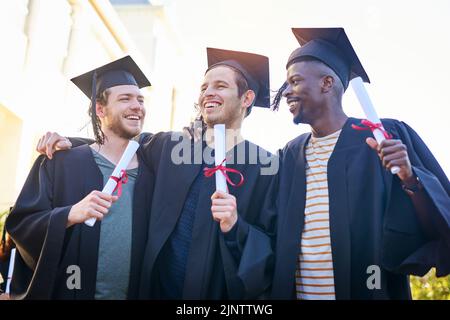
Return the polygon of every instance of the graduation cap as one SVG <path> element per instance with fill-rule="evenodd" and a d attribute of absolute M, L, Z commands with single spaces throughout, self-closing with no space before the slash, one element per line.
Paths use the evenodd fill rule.
<path fill-rule="evenodd" d="M 346 90 L 350 80 L 356 77 L 361 77 L 366 82 L 370 83 L 369 78 L 351 44 L 343 28 L 293 28 L 291 29 L 301 46 L 292 52 L 288 60 L 286 67 L 287 68 L 293 63 L 312 58 L 321 61 L 331 68 L 338 76 L 342 82 Z"/>
<path fill-rule="evenodd" d="M 90 113 L 95 135 L 98 142 L 103 143 L 103 135 L 96 122 L 97 118 L 96 113 L 96 102 L 97 94 L 111 87 L 122 85 L 134 85 L 140 88 L 148 86 L 152 86 L 150 82 L 138 66 L 130 56 L 126 56 L 122 58 L 85 73 L 79 76 L 72 78 L 71 80 L 91 101 L 91 106 Z"/>
<path fill-rule="evenodd" d="M 140 88 L 148 86 L 152 86 L 150 82 L 138 66 L 130 56 L 126 56 L 95 69 L 73 78 L 70 80 L 91 100 L 92 106 L 95 112 L 96 97 L 97 93 L 112 87 L 122 85 L 134 85 Z"/>
<path fill-rule="evenodd" d="M 270 108 L 270 94 L 269 89 L 270 85 L 269 74 L 269 61 L 268 57 L 256 54 L 236 51 L 211 48 L 207 48 L 208 68 L 205 73 L 217 66 L 222 65 L 228 66 L 240 72 L 246 80 L 249 86 L 249 88 L 255 92 L 255 98 L 254 105 L 259 107 Z"/>

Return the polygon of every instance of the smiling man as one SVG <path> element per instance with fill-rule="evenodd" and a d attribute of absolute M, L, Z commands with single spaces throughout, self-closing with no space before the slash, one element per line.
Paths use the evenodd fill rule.
<path fill-rule="evenodd" d="M 200 91 L 198 103 L 206 128 L 204 141 L 187 140 L 187 146 L 178 153 L 173 152 L 182 142 L 171 133 L 156 134 L 146 147 L 146 161 L 156 176 L 151 212 L 149 235 L 144 260 L 140 294 L 140 298 L 171 299 L 231 299 L 256 298 L 268 291 L 271 277 L 264 265 L 272 259 L 272 238 L 275 224 L 273 211 L 262 211 L 265 200 L 272 198 L 266 193 L 278 170 L 278 159 L 241 137 L 241 125 L 253 106 L 269 107 L 269 65 L 267 57 L 249 53 L 207 48 L 208 65 Z M 205 177 L 204 169 L 214 166 L 214 145 L 213 128 L 214 124 L 225 124 L 227 131 L 227 168 L 242 173 L 242 186 L 239 182 L 239 174 L 228 173 L 233 183 L 228 183 L 229 193 L 215 192 L 215 179 Z M 269 165 L 274 168 L 265 174 L 263 169 Z M 187 160 L 181 163 L 177 160 L 178 156 Z M 196 161 L 196 151 L 200 156 L 200 161 Z"/>
<path fill-rule="evenodd" d="M 403 122 L 383 118 L 383 125 L 393 137 L 378 145 L 368 128 L 361 128 L 360 120 L 347 117 L 342 108 L 342 97 L 352 78 L 359 76 L 368 82 L 368 77 L 342 28 L 292 29 L 301 46 L 291 53 L 287 63 L 287 80 L 282 93 L 286 99 L 295 124 L 303 123 L 311 125 L 311 133 L 303 134 L 287 144 L 281 154 L 282 167 L 279 186 L 274 190 L 278 195 L 278 223 L 275 266 L 272 297 L 278 299 L 410 299 L 407 274 L 423 275 L 432 267 L 436 267 L 438 275 L 450 274 L 450 187 L 448 179 L 431 153 L 417 134 Z M 401 170 L 393 176 L 388 169 L 397 165 Z"/>
<path fill-rule="evenodd" d="M 123 299 L 136 297 L 139 270 L 146 237 L 148 213 L 142 204 L 147 201 L 153 180 L 145 166 L 138 166 L 140 157 L 139 152 L 131 161 L 126 171 L 128 181 L 119 182 L 119 196 L 113 196 L 100 192 L 119 160 L 129 141 L 141 132 L 145 116 L 144 99 L 139 89 L 151 84 L 131 58 L 128 56 L 71 79 L 91 100 L 90 113 L 96 140 L 94 144 L 82 146 L 58 153 L 51 160 L 41 156 L 35 162 L 16 203 L 6 222 L 6 229 L 14 241 L 18 250 L 11 288 L 12 297 L 18 299 Z M 91 217 L 100 221 L 91 228 L 83 223 Z"/>

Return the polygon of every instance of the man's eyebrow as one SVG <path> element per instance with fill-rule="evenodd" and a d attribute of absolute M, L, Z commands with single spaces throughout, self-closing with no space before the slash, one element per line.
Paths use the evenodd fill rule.
<path fill-rule="evenodd" d="M 293 78 L 299 78 L 304 79 L 304 77 L 299 73 L 297 72 L 291 75 L 287 78 L 288 81 L 292 81 Z"/>
<path fill-rule="evenodd" d="M 215 84 L 220 83 L 228 84 L 229 83 L 225 80 L 215 80 L 211 83 Z M 205 83 L 202 83 L 201 87 L 202 85 L 202 87 L 208 84 L 208 82 L 203 82 Z"/>
<path fill-rule="evenodd" d="M 139 98 L 143 98 L 145 97 L 141 94 L 136 95 L 138 94 L 127 93 L 121 93 L 123 94 L 119 94 L 118 97 L 125 96 L 129 97 L 133 97 L 135 96 Z"/>
<path fill-rule="evenodd" d="M 228 85 L 229 83 L 227 81 L 223 80 L 217 80 L 212 83 L 217 84 L 224 84 Z"/>

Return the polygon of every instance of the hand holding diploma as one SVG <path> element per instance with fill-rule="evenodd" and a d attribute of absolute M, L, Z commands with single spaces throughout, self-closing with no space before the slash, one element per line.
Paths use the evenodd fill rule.
<path fill-rule="evenodd" d="M 401 140 L 393 139 L 385 140 L 378 144 L 376 140 L 372 138 L 367 138 L 366 143 L 375 151 L 376 151 L 384 167 L 391 170 L 392 173 L 392 168 L 398 168 L 398 171 L 395 172 L 400 179 L 405 184 L 410 186 L 416 183 L 416 182 L 409 159 L 406 147 Z"/>
<path fill-rule="evenodd" d="M 116 190 L 116 186 L 120 187 L 118 188 L 120 197 L 120 188 L 124 174 L 124 172 L 126 176 L 126 171 L 125 171 L 136 152 L 139 147 L 139 143 L 135 141 L 130 140 L 122 156 L 114 170 L 111 176 L 108 180 L 102 191 L 102 193 L 106 195 L 97 194 L 96 195 L 102 199 L 108 201 L 107 195 L 111 195 Z M 96 216 L 85 221 L 85 225 L 92 226 L 95 224 Z M 111 197 L 110 200 L 114 202 L 118 198 Z M 104 204 L 104 202 L 100 202 Z"/>
<path fill-rule="evenodd" d="M 242 185 L 244 181 L 243 175 L 237 170 L 230 168 L 226 168 L 226 147 L 225 124 L 216 124 L 214 127 L 215 168 L 205 168 L 205 176 L 209 177 L 215 174 L 216 184 L 216 192 L 211 196 L 212 204 L 211 208 L 213 219 L 219 223 L 222 232 L 228 232 L 235 224 L 238 218 L 236 198 L 232 195 L 228 193 L 228 189 L 227 182 L 236 187 Z M 232 172 L 240 175 L 241 181 L 237 184 L 233 183 L 227 174 L 227 172 Z"/>
<path fill-rule="evenodd" d="M 104 216 L 108 213 L 109 209 L 114 202 L 118 200 L 118 196 L 113 196 L 109 194 L 94 190 L 83 199 L 79 202 L 72 206 L 68 216 L 68 220 L 66 226 L 67 228 L 75 224 L 86 222 L 92 219 L 95 224 L 95 220 L 102 220 Z"/>
<path fill-rule="evenodd" d="M 214 220 L 220 224 L 221 231 L 225 233 L 226 232 L 230 231 L 237 221 L 238 217 L 237 208 L 236 198 L 232 195 L 222 191 L 218 190 L 212 195 L 211 199 L 212 201 L 211 210 Z"/>

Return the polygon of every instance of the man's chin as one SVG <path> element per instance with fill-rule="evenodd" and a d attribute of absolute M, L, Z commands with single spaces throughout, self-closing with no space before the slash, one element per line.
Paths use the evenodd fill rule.
<path fill-rule="evenodd" d="M 298 124 L 302 123 L 302 120 L 300 114 L 298 114 L 294 116 L 293 119 L 294 124 L 298 125 Z"/>
<path fill-rule="evenodd" d="M 206 116 L 205 118 L 205 115 L 203 119 L 204 121 L 207 125 L 208 127 L 212 127 L 216 124 L 220 124 L 221 123 L 219 118 L 215 117 L 210 117 Z"/>
<path fill-rule="evenodd" d="M 139 135 L 142 131 L 141 129 L 139 130 L 123 130 L 119 135 L 120 137 L 125 139 L 130 140 Z"/>

